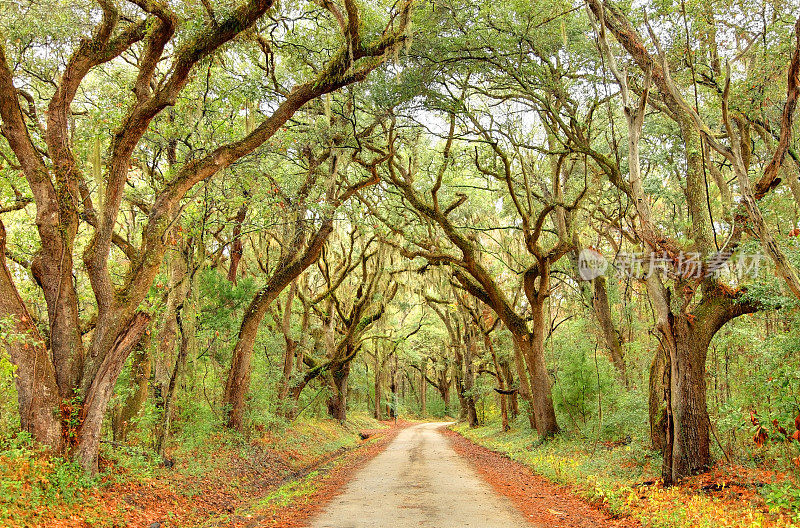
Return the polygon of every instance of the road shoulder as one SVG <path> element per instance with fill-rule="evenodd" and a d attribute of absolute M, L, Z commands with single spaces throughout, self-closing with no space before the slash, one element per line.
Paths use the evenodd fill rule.
<path fill-rule="evenodd" d="M 484 480 L 490 484 L 497 492 L 509 498 L 528 520 L 550 526 L 562 528 L 642 528 L 639 522 L 629 518 L 615 518 L 597 506 L 580 499 L 566 487 L 557 485 L 534 473 L 525 465 L 510 459 L 505 455 L 477 445 L 449 428 L 443 428 L 439 431 L 448 438 L 454 450 L 474 467 Z"/>
<path fill-rule="evenodd" d="M 303 473 L 295 475 L 267 496 L 240 510 L 222 523 L 209 525 L 241 528 L 263 528 L 268 527 L 295 528 L 306 527 L 309 519 L 336 497 L 359 470 L 380 453 L 391 443 L 400 431 L 412 424 L 401 421 L 386 429 L 370 431 L 370 436 L 358 446 Z"/>

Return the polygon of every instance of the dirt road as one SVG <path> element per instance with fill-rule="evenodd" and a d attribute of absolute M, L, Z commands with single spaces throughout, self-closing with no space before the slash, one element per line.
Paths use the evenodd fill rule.
<path fill-rule="evenodd" d="M 421 528 L 527 528 L 544 526 L 529 523 L 507 498 L 497 493 L 481 479 L 471 466 L 456 454 L 450 446 L 448 440 L 436 430 L 444 424 L 428 423 L 411 427 L 401 432 L 391 444 L 356 475 L 339 495 L 310 522 L 311 528 Z"/>

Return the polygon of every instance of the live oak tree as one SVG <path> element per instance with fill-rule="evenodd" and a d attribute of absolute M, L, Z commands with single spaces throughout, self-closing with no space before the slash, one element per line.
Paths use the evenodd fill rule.
<path fill-rule="evenodd" d="M 327 410 L 331 417 L 343 422 L 347 416 L 347 400 L 351 364 L 370 338 L 368 333 L 385 315 L 388 306 L 396 295 L 399 285 L 395 278 L 396 271 L 391 268 L 391 250 L 377 243 L 375 238 L 359 235 L 358 229 L 353 228 L 343 236 L 340 244 L 330 244 L 321 257 L 316 275 L 321 281 L 321 286 L 314 296 L 298 291 L 304 307 L 309 307 L 319 324 L 309 324 L 309 331 L 314 337 L 314 344 L 299 357 L 305 369 L 292 374 L 288 389 L 290 416 L 296 416 L 298 398 L 308 384 L 315 380 L 324 380 L 328 388 Z"/>
<path fill-rule="evenodd" d="M 592 0 L 588 3 L 593 16 L 597 18 L 600 47 L 609 62 L 609 68 L 619 86 L 628 130 L 628 157 L 629 177 L 622 187 L 636 208 L 638 219 L 636 231 L 639 238 L 651 252 L 664 255 L 677 272 L 673 274 L 673 287 L 666 287 L 658 273 L 651 273 L 647 278 L 647 287 L 656 315 L 656 327 L 660 335 L 660 350 L 666 360 L 660 368 L 657 357 L 651 375 L 656 387 L 664 387 L 665 417 L 663 422 L 656 416 L 650 416 L 664 451 L 663 479 L 668 484 L 710 465 L 710 424 L 706 402 L 705 367 L 708 348 L 714 336 L 722 326 L 734 318 L 759 309 L 758 302 L 742 299 L 742 292 L 723 283 L 712 272 L 729 258 L 743 233 L 742 224 L 730 226 L 730 235 L 722 248 L 717 244 L 712 209 L 708 203 L 706 142 L 732 162 L 746 209 L 762 243 L 766 245 L 793 293 L 797 288 L 794 274 L 765 230 L 747 180 L 742 151 L 751 147 L 743 146 L 728 117 L 727 86 L 723 92 L 722 117 L 732 148 L 723 147 L 698 115 L 697 97 L 692 105 L 682 98 L 677 88 L 659 41 L 648 24 L 647 28 L 657 50 L 655 57 L 648 49 L 640 34 L 622 12 L 611 3 Z M 687 234 L 688 244 L 682 245 L 658 228 L 642 185 L 639 145 L 648 103 L 676 123 L 683 146 L 685 196 L 692 224 Z M 610 33 L 622 46 L 643 73 L 638 98 L 633 97 L 629 79 L 619 70 L 605 34 Z M 703 261 L 698 274 L 680 268 L 681 256 L 689 252 L 697 253 Z M 785 153 L 780 145 L 765 179 L 764 193 L 771 185 Z M 740 129 L 747 128 L 741 120 Z M 657 99 L 651 88 L 657 90 Z"/>
<path fill-rule="evenodd" d="M 454 292 L 451 284 L 450 291 L 447 297 L 441 299 L 426 295 L 426 301 L 429 307 L 439 318 L 446 328 L 449 339 L 449 347 L 453 357 L 453 382 L 460 405 L 460 419 L 466 420 L 470 427 L 475 427 L 479 425 L 476 407 L 475 388 L 475 374 L 477 335 L 475 324 L 469 317 L 469 304 L 471 299 L 465 299 L 462 293 Z"/>
<path fill-rule="evenodd" d="M 514 150 L 548 156 L 551 171 L 558 171 L 576 164 L 586 165 L 585 153 L 575 148 L 573 134 L 583 135 L 582 127 L 589 129 L 600 101 L 598 95 L 587 93 L 581 82 L 596 82 L 592 74 L 580 72 L 597 66 L 594 50 L 588 49 L 571 37 L 581 31 L 581 21 L 566 4 L 556 1 L 547 5 L 554 12 L 564 11 L 556 18 L 540 13 L 530 13 L 525 5 L 510 5 L 505 11 L 515 16 L 502 15 L 479 8 L 472 12 L 450 4 L 439 15 L 450 30 L 468 42 L 477 41 L 478 45 L 464 55 L 464 42 L 457 40 L 454 46 L 446 48 L 447 57 L 456 60 L 440 60 L 441 49 L 431 56 L 428 49 L 422 48 L 420 62 L 434 69 L 439 74 L 433 90 L 454 96 L 447 84 L 460 85 L 454 78 L 468 72 L 467 83 L 471 91 L 482 96 L 493 109 L 510 103 L 503 113 L 519 112 L 526 117 L 523 121 L 515 117 L 512 128 L 524 129 L 531 126 L 525 121 L 535 121 L 547 136 L 546 145 L 535 145 L 523 140 L 511 141 Z M 623 381 L 626 377 L 623 345 L 611 315 L 605 277 L 599 276 L 580 286 L 596 319 L 608 352 Z M 574 280 L 580 284 L 584 281 L 578 272 L 578 256 L 582 248 L 583 226 L 590 221 L 591 212 L 582 215 L 562 208 L 555 213 L 558 219 L 554 224 L 562 239 L 572 242 L 568 257 L 573 269 Z M 595 168 L 586 166 L 592 174 L 586 176 L 592 184 L 585 201 L 600 202 L 608 198 L 601 184 L 596 181 Z M 431 105 L 440 108 L 448 104 L 440 102 L 442 95 L 433 95 Z M 553 51 L 568 48 L 570 53 L 562 57 L 553 57 Z M 494 110 L 487 113 L 490 120 L 501 120 L 501 113 Z M 460 115 L 468 118 L 469 112 L 460 111 Z M 597 205 L 586 205 L 587 210 L 595 209 Z M 506 53 L 505 49 L 514 49 L 515 53 Z M 473 117 L 473 124 L 480 125 Z"/>
<path fill-rule="evenodd" d="M 391 270 L 386 270 L 387 258 L 385 253 L 376 255 L 373 264 L 374 268 L 370 271 L 367 262 L 362 261 L 360 272 L 360 282 L 351 301 L 345 303 L 339 296 L 339 290 L 331 292 L 332 307 L 339 320 L 337 332 L 342 338 L 333 338 L 332 346 L 328 353 L 326 370 L 330 380 L 331 392 L 327 405 L 330 416 L 340 421 L 346 420 L 348 386 L 350 370 L 353 359 L 363 346 L 366 332 L 379 320 L 384 316 L 388 305 L 397 293 L 399 285 L 391 275 Z"/>

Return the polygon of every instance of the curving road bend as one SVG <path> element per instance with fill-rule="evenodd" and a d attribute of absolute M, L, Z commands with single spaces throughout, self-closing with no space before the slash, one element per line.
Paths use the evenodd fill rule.
<path fill-rule="evenodd" d="M 464 528 L 529 528 L 540 525 L 529 523 L 507 498 L 495 492 L 475 471 L 470 464 L 455 453 L 446 438 L 436 430 L 446 423 L 425 423 L 402 430 L 390 445 L 356 474 L 339 496 L 310 521 L 310 528 Z"/>

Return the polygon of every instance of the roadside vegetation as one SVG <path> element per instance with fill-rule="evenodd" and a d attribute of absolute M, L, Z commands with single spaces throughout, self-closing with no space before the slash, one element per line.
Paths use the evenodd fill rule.
<path fill-rule="evenodd" d="M 346 461 L 356 447 L 365 448 L 386 434 L 387 426 L 369 418 L 356 418 L 344 425 L 332 420 L 307 419 L 288 427 L 246 440 L 239 434 L 221 428 L 198 439 L 190 434 L 176 438 L 176 443 L 166 453 L 166 461 L 154 460 L 146 451 L 133 447 L 104 446 L 101 452 L 101 468 L 98 474 L 90 477 L 75 463 L 48 456 L 22 435 L 7 441 L 0 456 L 0 526 L 95 526 L 99 527 L 148 526 L 157 522 L 164 526 L 204 526 L 223 522 L 244 524 L 257 515 L 272 519 L 293 519 L 288 507 L 300 504 L 316 491 L 331 470 Z"/>
<path fill-rule="evenodd" d="M 720 462 L 706 474 L 686 480 L 679 486 L 665 488 L 659 483 L 660 457 L 639 440 L 627 443 L 604 441 L 595 444 L 584 439 L 562 435 L 542 446 L 532 445 L 530 437 L 522 432 L 503 432 L 496 422 L 476 429 L 460 425 L 452 428 L 472 441 L 524 464 L 554 483 L 561 484 L 615 516 L 630 517 L 641 522 L 642 526 L 655 528 L 702 527 L 796 527 L 800 521 L 794 475 L 760 469 L 753 463 L 738 465 Z"/>

